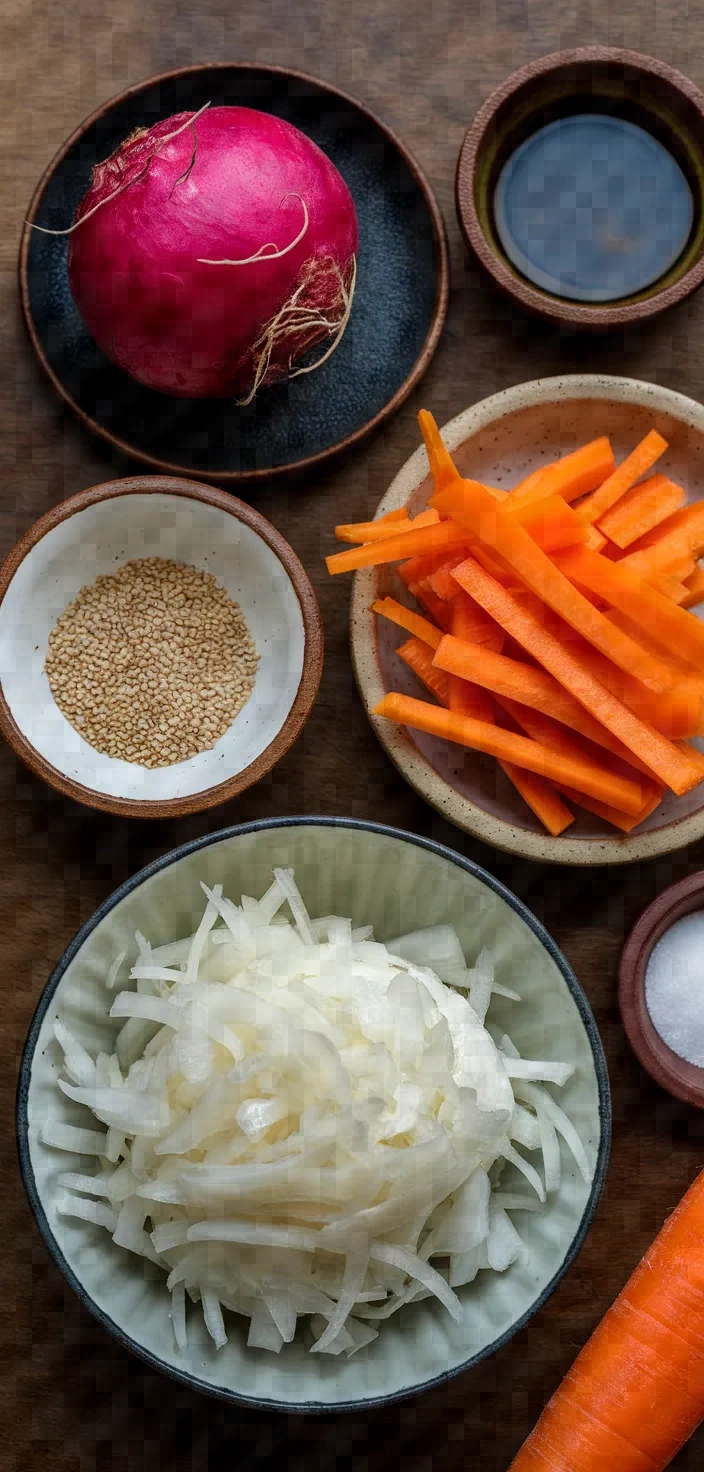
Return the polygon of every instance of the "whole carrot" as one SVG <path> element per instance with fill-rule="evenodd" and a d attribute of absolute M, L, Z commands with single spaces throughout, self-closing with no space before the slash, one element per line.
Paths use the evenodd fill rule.
<path fill-rule="evenodd" d="M 508 1472 L 662 1472 L 704 1417 L 704 1171 L 684 1197 L 574 1363 L 514 1461 Z"/>

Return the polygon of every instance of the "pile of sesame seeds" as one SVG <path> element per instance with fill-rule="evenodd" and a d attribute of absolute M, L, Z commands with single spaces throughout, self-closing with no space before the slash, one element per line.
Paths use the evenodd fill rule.
<path fill-rule="evenodd" d="M 83 589 L 62 613 L 50 635 L 45 667 L 54 700 L 68 721 L 99 752 L 150 768 L 176 764 L 213 747 L 233 722 L 252 692 L 259 658 L 242 611 L 211 574 L 185 564 L 152 557 L 131 561 Z"/>

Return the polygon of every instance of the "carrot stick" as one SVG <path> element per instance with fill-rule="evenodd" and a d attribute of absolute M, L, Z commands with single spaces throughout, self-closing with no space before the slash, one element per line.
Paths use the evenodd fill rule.
<path fill-rule="evenodd" d="M 586 545 L 596 551 L 600 551 L 608 545 L 606 536 L 601 533 L 594 525 L 584 526 L 587 533 L 586 540 Z"/>
<path fill-rule="evenodd" d="M 420 554 L 428 554 L 468 542 L 466 529 L 453 522 L 447 521 L 400 533 L 391 533 L 383 540 L 339 552 L 326 558 L 327 569 L 332 575 L 352 571 L 360 568 L 380 565 Z M 497 504 L 489 497 L 492 506 Z"/>
<path fill-rule="evenodd" d="M 615 776 L 612 772 L 585 758 L 576 761 L 546 749 L 538 743 L 484 722 L 396 693 L 385 695 L 374 710 L 374 714 L 487 753 L 525 768 L 551 780 L 566 783 L 634 815 L 642 806 L 642 792 L 640 784 Z"/>
<path fill-rule="evenodd" d="M 564 500 L 570 502 L 595 490 L 612 473 L 614 466 L 614 457 L 608 437 L 600 437 L 547 467 L 539 476 L 535 473 L 534 484 L 526 482 L 512 490 L 504 505 L 514 511 L 554 495 L 562 496 Z M 425 417 L 425 411 L 421 411 L 420 419 Z M 421 420 L 421 428 L 425 436 L 424 426 Z"/>
<path fill-rule="evenodd" d="M 491 723 L 495 720 L 493 705 L 485 688 L 450 673 L 448 680 L 448 706 L 453 712 L 469 715 Z M 463 631 L 482 620 L 489 626 L 488 637 L 492 637 L 491 628 L 498 628 L 475 603 L 472 609 L 472 601 L 455 584 L 456 596 L 450 605 L 450 616 L 449 627 L 451 634 L 458 638 L 458 631 Z M 503 630 L 500 636 L 503 643 Z"/>
<path fill-rule="evenodd" d="M 638 717 L 585 669 L 575 657 L 510 594 L 485 573 L 472 558 L 468 558 L 454 574 L 460 585 L 573 695 L 662 781 L 680 796 L 697 785 L 702 777 L 695 764 L 656 729 Z"/>
<path fill-rule="evenodd" d="M 680 578 L 669 576 L 671 577 L 662 577 L 652 581 L 650 585 L 676 605 L 682 606 L 686 599 L 688 591 L 684 582 Z"/>
<path fill-rule="evenodd" d="M 408 590 L 416 599 L 430 616 L 431 620 L 443 630 L 449 629 L 449 617 L 448 606 L 428 589 L 419 584 L 411 583 Z"/>
<path fill-rule="evenodd" d="M 704 1172 L 689 1189 L 579 1355 L 511 1465 L 510 1472 L 662 1472 L 696 1428 L 704 1414 L 704 1334 L 702 1330 L 702 1253 L 704 1246 Z"/>
<path fill-rule="evenodd" d="M 511 513 L 544 551 L 550 552 L 559 548 L 588 542 L 590 530 L 563 499 L 555 494 Z"/>
<path fill-rule="evenodd" d="M 561 568 L 567 576 L 585 584 L 592 591 L 598 593 L 641 625 L 658 644 L 674 648 L 704 671 L 704 627 L 697 618 L 675 605 L 649 584 L 628 570 L 623 562 L 615 563 L 583 547 L 555 554 Z M 642 674 L 634 665 L 630 671 L 642 680 Z"/>
<path fill-rule="evenodd" d="M 484 691 L 463 681 L 448 677 L 434 667 L 430 648 L 418 638 L 411 638 L 397 650 L 398 654 L 442 704 L 457 713 L 493 723 L 494 715 L 491 701 Z M 541 777 L 508 763 L 502 762 L 501 766 L 509 779 L 527 804 L 552 835 L 557 836 L 574 821 L 574 816 L 562 801 L 555 789 Z"/>
<path fill-rule="evenodd" d="M 608 613 L 610 621 L 616 624 L 638 641 L 646 648 L 651 648 L 654 653 L 661 653 L 659 647 L 642 628 L 638 627 L 625 613 L 618 609 L 611 607 Z M 693 677 L 697 679 L 701 678 L 695 667 L 674 649 L 668 649 L 667 654 L 667 661 L 673 669 L 677 678 L 684 676 Z"/>
<path fill-rule="evenodd" d="M 516 601 L 578 661 L 581 667 L 637 716 L 670 739 L 697 734 L 702 721 L 704 695 L 700 673 L 692 668 L 683 673 L 679 660 L 676 664 L 669 652 L 667 658 L 674 682 L 666 696 L 656 696 L 638 681 L 614 665 L 548 609 L 534 595 L 523 590 L 514 594 Z M 617 610 L 610 609 L 610 619 L 635 635 L 633 625 L 622 617 Z M 649 637 L 638 630 L 638 642 L 647 646 Z"/>
<path fill-rule="evenodd" d="M 448 559 L 448 550 L 443 548 L 433 554 L 415 556 L 402 562 L 396 569 L 396 571 L 408 588 L 413 583 L 418 583 L 430 575 L 438 567 L 445 564 Z M 463 550 L 459 546 L 456 550 L 457 560 L 461 560 Z M 469 539 L 467 539 L 467 551 L 469 548 Z"/>
<path fill-rule="evenodd" d="M 582 744 L 578 741 L 559 724 L 546 715 L 526 708 L 510 700 L 501 702 L 528 736 L 555 750 L 577 757 L 586 753 Z M 626 814 L 585 794 L 581 794 L 561 785 L 561 789 L 571 800 L 628 833 L 647 817 L 661 802 L 664 790 L 661 784 L 654 782 L 646 785 L 648 789 L 641 811 L 637 816 Z"/>
<path fill-rule="evenodd" d="M 651 430 L 629 455 L 589 497 L 577 510 L 577 516 L 588 522 L 598 522 L 642 476 L 647 473 L 668 447 L 667 441 L 655 430 Z"/>
<path fill-rule="evenodd" d="M 442 638 L 442 631 L 429 621 L 413 611 L 406 608 L 391 597 L 385 597 L 375 601 L 372 605 L 373 611 L 395 623 L 426 644 L 435 649 Z"/>
<path fill-rule="evenodd" d="M 685 577 L 690 572 L 693 557 L 698 554 L 690 548 L 686 536 L 674 536 L 636 552 L 630 552 L 616 561 L 618 565 L 647 581 L 655 583 L 660 577 L 667 576 Z"/>
<path fill-rule="evenodd" d="M 413 519 L 406 516 L 395 521 L 390 527 L 383 520 L 374 520 L 366 523 L 342 524 L 335 527 L 336 540 L 357 544 L 364 544 L 371 541 L 380 541 L 392 534 L 405 534 L 413 529 L 417 530 L 425 526 L 437 524 L 439 516 L 431 510 L 426 510 Z"/>
<path fill-rule="evenodd" d="M 633 674 L 651 689 L 662 694 L 673 682 L 666 666 L 613 626 L 573 585 L 562 570 L 562 559 L 581 555 L 599 557 L 584 547 L 554 554 L 559 566 L 542 551 L 523 528 L 512 523 L 503 509 L 497 506 L 476 482 L 459 481 L 451 488 L 432 497 L 437 509 L 447 511 L 492 549 L 517 575 L 520 580 L 617 665 Z M 617 565 L 600 558 L 609 569 Z M 442 528 L 430 528 L 428 532 L 438 531 Z"/>
<path fill-rule="evenodd" d="M 515 701 L 560 722 L 625 761 L 638 761 L 625 746 L 546 670 L 534 667 L 447 634 L 435 649 L 434 664 L 440 670 L 484 686 L 503 699 Z M 651 768 L 645 767 L 646 774 L 652 778 Z"/>
<path fill-rule="evenodd" d="M 504 631 L 454 580 L 455 596 L 452 601 L 450 613 L 450 632 L 457 638 L 476 644 L 483 645 L 500 653 L 506 640 Z"/>
<path fill-rule="evenodd" d="M 698 501 L 686 505 L 650 532 L 642 536 L 631 547 L 629 556 L 657 545 L 661 547 L 674 546 L 686 547 L 688 551 L 696 553 L 698 549 L 704 550 L 704 501 Z"/>
<path fill-rule="evenodd" d="M 622 549 L 627 547 L 641 536 L 651 531 L 684 505 L 686 498 L 685 490 L 661 474 L 656 474 L 631 489 L 607 512 L 599 518 L 599 529 L 612 541 Z"/>
<path fill-rule="evenodd" d="M 397 654 L 444 706 L 450 706 L 449 678 L 433 665 L 431 648 L 419 638 L 412 636 L 396 650 Z"/>
<path fill-rule="evenodd" d="M 687 594 L 682 606 L 689 608 L 696 605 L 704 600 L 704 568 L 697 566 L 693 574 L 686 578 L 685 582 L 687 589 Z"/>

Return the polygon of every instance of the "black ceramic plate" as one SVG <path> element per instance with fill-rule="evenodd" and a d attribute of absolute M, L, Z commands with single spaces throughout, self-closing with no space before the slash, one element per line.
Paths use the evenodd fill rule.
<path fill-rule="evenodd" d="M 360 104 L 327 84 L 282 68 L 223 63 L 194 67 L 155 77 L 121 94 L 85 121 L 63 147 L 42 178 L 32 201 L 20 248 L 20 283 L 25 320 L 38 357 L 59 393 L 89 428 L 130 457 L 159 469 L 224 482 L 239 482 L 306 467 L 353 445 L 397 409 L 424 372 L 437 345 L 446 313 L 448 282 L 447 249 L 441 213 L 416 162 L 393 134 Z M 338 349 L 319 371 L 260 393 L 246 409 L 226 400 L 182 400 L 143 388 L 104 358 L 85 328 L 71 297 L 66 271 L 68 237 L 43 235 L 30 226 L 65 229 L 88 186 L 94 163 L 104 160 L 135 127 L 205 105 L 247 105 L 284 117 L 311 137 L 331 158 L 351 190 L 358 215 L 360 238 L 357 286 L 350 322 Z"/>

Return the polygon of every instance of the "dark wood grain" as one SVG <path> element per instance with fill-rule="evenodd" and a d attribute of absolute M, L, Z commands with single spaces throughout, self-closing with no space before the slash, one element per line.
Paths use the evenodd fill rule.
<path fill-rule="evenodd" d="M 22 218 L 37 178 L 64 138 L 98 103 L 148 74 L 203 59 L 252 59 L 300 66 L 358 95 L 406 139 L 438 194 L 451 235 L 452 293 L 445 336 L 424 382 L 394 419 L 355 455 L 333 470 L 257 493 L 255 503 L 292 544 L 314 581 L 325 619 L 326 665 L 317 706 L 300 739 L 269 777 L 227 808 L 181 820 L 143 823 L 92 813 L 51 792 L 19 765 L 8 749 L 0 751 L 0 883 L 2 970 L 0 1180 L 2 1184 L 0 1465 L 20 1472 L 137 1472 L 194 1472 L 210 1467 L 329 1472 L 451 1472 L 503 1472 L 561 1375 L 704 1160 L 704 1116 L 665 1096 L 644 1074 L 625 1041 L 616 1004 L 620 947 L 640 910 L 667 884 L 704 865 L 704 844 L 650 864 L 586 872 L 514 861 L 460 836 L 405 788 L 374 739 L 354 690 L 347 643 L 348 586 L 325 576 L 322 563 L 334 521 L 370 515 L 397 469 L 417 444 L 416 409 L 425 403 L 442 423 L 472 402 L 512 383 L 560 372 L 600 370 L 651 379 L 700 398 L 704 387 L 704 294 L 700 293 L 658 321 L 613 336 L 580 340 L 524 317 L 481 280 L 465 252 L 454 216 L 453 180 L 460 143 L 474 110 L 509 72 L 546 52 L 598 42 L 651 52 L 704 84 L 704 1 L 632 0 L 623 8 L 605 0 L 378 0 L 118 0 L 110 7 L 91 0 L 1 0 L 0 13 L 2 112 L 0 327 L 0 555 L 44 511 L 69 494 L 130 470 L 89 439 L 52 394 L 23 336 L 13 271 Z M 514 1341 L 480 1369 L 414 1401 L 372 1414 L 304 1420 L 238 1413 L 182 1390 L 127 1356 L 94 1326 L 66 1289 L 32 1225 L 16 1169 L 12 1121 L 17 1061 L 29 1019 L 48 972 L 77 928 L 116 884 L 148 860 L 192 836 L 249 817 L 300 812 L 376 816 L 451 844 L 497 874 L 535 910 L 562 946 L 590 997 L 608 1055 L 614 1095 L 614 1143 L 606 1193 L 582 1255 L 548 1305 Z M 699 1472 L 704 1464 L 704 1429 L 672 1464 L 677 1472 Z"/>

